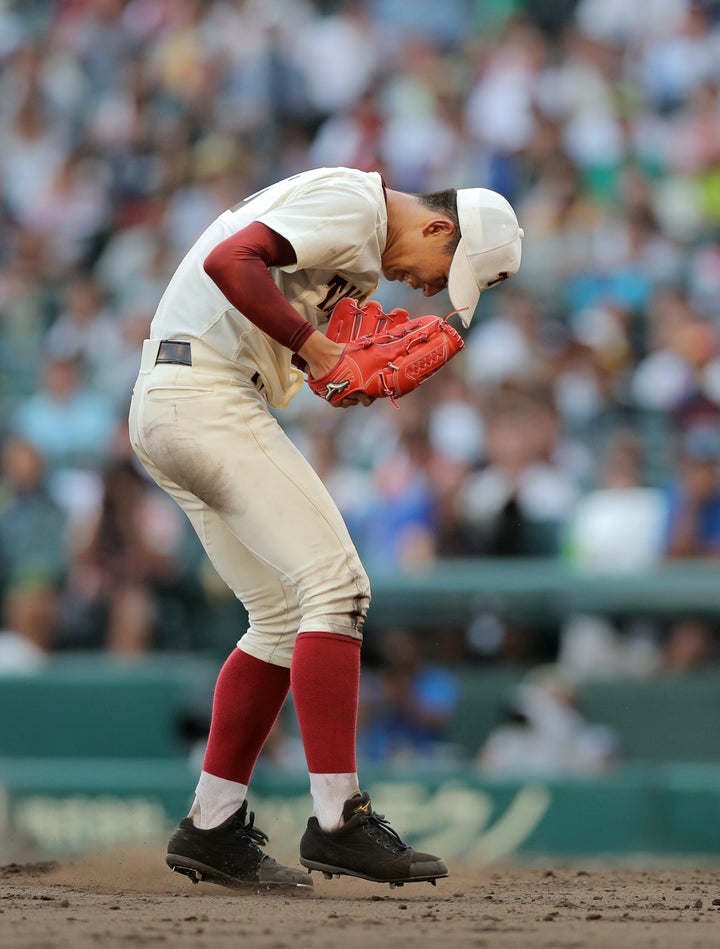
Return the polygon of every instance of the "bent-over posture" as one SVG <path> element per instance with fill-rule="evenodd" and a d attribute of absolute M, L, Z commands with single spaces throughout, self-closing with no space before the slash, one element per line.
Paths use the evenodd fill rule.
<path fill-rule="evenodd" d="M 215 568 L 247 610 L 250 625 L 221 669 L 216 685 L 208 744 L 192 807 L 170 840 L 166 861 L 174 870 L 229 886 L 255 882 L 310 885 L 309 869 L 395 884 L 444 878 L 448 871 L 442 858 L 414 851 L 372 807 L 368 794 L 360 790 L 356 764 L 356 725 L 362 630 L 370 599 L 369 581 L 334 501 L 308 462 L 285 434 L 269 408 L 284 408 L 305 382 L 326 378 L 343 360 L 345 345 L 324 335 L 328 319 L 340 300 L 367 301 L 381 279 L 404 281 L 429 297 L 445 288 L 467 326 L 482 290 L 517 272 L 522 232 L 506 199 L 482 188 L 414 195 L 387 189 L 380 175 L 341 167 L 307 171 L 268 187 L 223 213 L 196 241 L 169 282 L 145 342 L 129 415 L 133 448 L 152 477 L 184 509 Z M 248 811 L 246 797 L 254 765 L 291 688 L 306 757 L 314 811 L 300 843 L 300 868 L 282 866 L 262 851 L 267 839 Z M 332 406 L 369 405 L 374 398 L 357 390 L 345 398 L 334 383 Z"/>

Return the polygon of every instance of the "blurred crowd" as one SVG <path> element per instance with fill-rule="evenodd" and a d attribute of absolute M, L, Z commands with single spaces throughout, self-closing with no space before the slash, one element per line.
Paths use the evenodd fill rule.
<path fill-rule="evenodd" d="M 142 342 L 165 283 L 193 240 L 220 211 L 272 181 L 312 166 L 340 164 L 381 171 L 392 188 L 412 192 L 482 185 L 500 191 L 513 203 L 526 234 L 520 274 L 484 296 L 458 359 L 397 408 L 388 403 L 339 413 L 304 391 L 278 417 L 333 492 L 369 571 L 414 570 L 443 557 L 554 557 L 591 567 L 642 569 L 669 558 L 714 558 L 720 546 L 720 0 L 442 0 L 0 0 L 0 574 L 3 629 L 18 650 L 104 649 L 130 655 L 153 649 L 205 648 L 208 628 L 234 643 L 243 614 L 209 569 L 179 510 L 147 480 L 132 457 L 124 424 Z M 686 668 L 717 661 L 716 629 L 706 618 L 684 617 L 636 661 L 639 669 Z M 428 301 L 401 285 L 382 284 L 376 299 L 416 314 L 451 311 L 445 294 Z M 575 617 L 575 642 L 589 643 L 584 659 L 619 639 L 601 617 Z M 453 708 L 453 688 L 440 677 L 430 684 L 431 703 Z"/>

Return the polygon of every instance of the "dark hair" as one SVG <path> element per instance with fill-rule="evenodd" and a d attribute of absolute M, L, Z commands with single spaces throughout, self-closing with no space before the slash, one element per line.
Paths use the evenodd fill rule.
<path fill-rule="evenodd" d="M 420 203 L 429 210 L 439 212 L 451 220 L 455 226 L 455 232 L 445 246 L 446 253 L 450 256 L 454 254 L 461 236 L 457 207 L 457 192 L 454 188 L 430 193 L 417 194 L 415 196 Z"/>

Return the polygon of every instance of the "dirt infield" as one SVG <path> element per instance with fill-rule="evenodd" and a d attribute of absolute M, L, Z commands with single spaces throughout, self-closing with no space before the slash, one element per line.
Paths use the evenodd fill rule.
<path fill-rule="evenodd" d="M 471 947 L 540 947 L 590 949 L 597 947 L 707 948 L 720 946 L 720 867 L 612 868 L 595 865 L 471 868 L 465 866 L 451 867 L 451 876 L 434 887 L 423 883 L 396 889 L 347 879 L 329 881 L 314 873 L 314 890 L 261 890 L 233 891 L 206 884 L 194 886 L 185 878 L 171 874 L 155 848 L 141 849 L 63 863 L 10 864 L 0 867 L 0 949 L 84 949 L 170 946 L 177 949 L 393 949 L 407 946 L 452 949 Z"/>

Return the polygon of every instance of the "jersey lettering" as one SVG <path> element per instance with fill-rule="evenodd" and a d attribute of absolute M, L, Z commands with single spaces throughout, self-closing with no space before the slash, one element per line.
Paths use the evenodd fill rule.
<path fill-rule="evenodd" d="M 367 294 L 362 294 L 359 288 L 351 283 L 341 275 L 337 273 L 327 282 L 327 292 L 324 298 L 318 306 L 319 310 L 324 313 L 329 313 L 340 300 L 347 297 L 352 297 L 358 299 L 358 302 L 363 302 Z"/>

